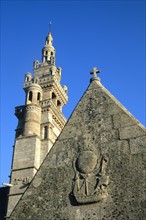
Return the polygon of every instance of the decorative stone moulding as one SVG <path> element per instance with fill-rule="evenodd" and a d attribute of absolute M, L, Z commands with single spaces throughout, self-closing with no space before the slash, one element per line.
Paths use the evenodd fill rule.
<path fill-rule="evenodd" d="M 37 110 L 35 111 L 40 111 L 40 108 L 38 106 L 30 105 L 28 107 L 27 105 L 25 109 L 27 110 L 25 111 L 32 111 Z"/>
<path fill-rule="evenodd" d="M 82 151 L 78 156 L 73 162 L 73 167 L 75 172 L 75 176 L 73 180 L 73 187 L 72 191 L 75 198 L 78 204 L 87 204 L 99 202 L 107 196 L 107 187 L 109 184 L 109 176 L 106 175 L 106 169 L 108 161 L 108 159 L 104 155 L 100 157 L 93 152 L 94 151 L 87 150 L 86 151 Z"/>

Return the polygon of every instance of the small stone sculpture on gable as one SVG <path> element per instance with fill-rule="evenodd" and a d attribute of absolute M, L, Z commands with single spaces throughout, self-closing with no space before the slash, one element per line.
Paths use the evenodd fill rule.
<path fill-rule="evenodd" d="M 78 204 L 85 204 L 99 202 L 99 201 L 107 196 L 107 187 L 109 183 L 109 176 L 106 175 L 106 169 L 108 161 L 108 160 L 109 159 L 104 156 L 99 157 L 99 156 L 94 153 L 93 151 L 86 150 L 81 152 L 78 156 L 73 162 L 73 167 L 75 172 L 75 176 L 73 180 L 73 195 L 75 198 Z"/>

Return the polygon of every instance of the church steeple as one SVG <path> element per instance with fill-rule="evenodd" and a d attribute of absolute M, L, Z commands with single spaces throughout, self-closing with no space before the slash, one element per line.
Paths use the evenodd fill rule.
<path fill-rule="evenodd" d="M 54 49 L 52 42 L 53 44 L 53 38 L 51 32 L 49 32 L 46 38 L 46 42 L 45 45 L 42 50 L 42 61 L 43 63 L 45 62 L 49 62 L 47 63 L 51 64 L 55 65 L 55 47 Z"/>
<path fill-rule="evenodd" d="M 18 125 L 16 129 L 16 134 L 12 167 L 11 174 L 11 178 L 10 182 L 12 186 L 10 190 L 8 207 L 7 216 L 9 216 L 17 203 L 23 194 L 35 174 L 39 168 L 42 162 L 53 145 L 63 128 L 66 122 L 66 120 L 62 112 L 62 107 L 66 104 L 68 100 L 67 91 L 67 87 L 60 84 L 62 71 L 61 67 L 56 67 L 55 62 L 55 49 L 52 44 L 53 42 L 53 37 L 50 31 L 47 36 L 45 45 L 42 50 L 42 64 L 38 60 L 34 61 L 33 66 L 34 76 L 29 73 L 25 74 L 24 86 L 23 88 L 26 94 L 25 105 L 17 106 L 15 110 L 15 114 L 18 119 Z"/>

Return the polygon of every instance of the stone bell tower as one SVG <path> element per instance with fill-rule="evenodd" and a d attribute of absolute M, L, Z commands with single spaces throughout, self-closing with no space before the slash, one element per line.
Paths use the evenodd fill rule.
<path fill-rule="evenodd" d="M 26 94 L 25 105 L 16 107 L 15 110 L 15 114 L 18 119 L 18 125 L 16 129 L 16 134 L 14 148 L 10 183 L 12 185 L 10 189 L 7 216 L 10 216 L 11 213 L 21 197 L 37 171 L 45 157 L 50 150 L 53 144 L 65 125 L 66 121 L 65 117 L 62 113 L 62 107 L 66 104 L 68 100 L 67 91 L 67 87 L 60 84 L 61 78 L 61 68 L 55 66 L 55 49 L 52 44 L 53 40 L 51 33 L 50 32 L 46 38 L 45 45 L 42 50 L 42 64 L 37 60 L 33 63 L 34 78 L 30 72 L 25 75 L 24 86 L 24 90 Z"/>

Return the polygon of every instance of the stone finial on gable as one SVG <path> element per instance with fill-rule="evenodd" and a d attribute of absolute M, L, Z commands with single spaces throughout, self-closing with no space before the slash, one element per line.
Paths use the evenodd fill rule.
<path fill-rule="evenodd" d="M 93 76 L 90 80 L 91 83 L 93 80 L 97 80 L 100 81 L 100 78 L 98 77 L 97 76 L 98 73 L 100 73 L 100 69 L 99 71 L 95 66 L 90 72 L 90 74 L 93 74 Z"/>

